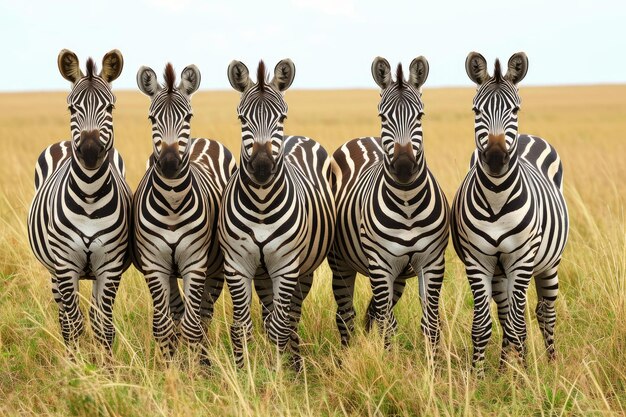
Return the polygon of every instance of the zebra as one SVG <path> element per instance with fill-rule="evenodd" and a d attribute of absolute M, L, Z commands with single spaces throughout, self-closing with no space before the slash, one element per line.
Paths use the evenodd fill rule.
<path fill-rule="evenodd" d="M 535 136 L 518 134 L 518 113 L 521 103 L 517 87 L 528 71 L 528 58 L 522 51 L 511 56 L 506 74 L 502 75 L 500 63 L 497 59 L 493 76 L 488 75 L 485 57 L 473 51 L 467 57 L 466 70 L 469 77 L 478 87 L 473 101 L 476 149 L 472 156 L 469 171 L 457 192 L 453 203 L 451 226 L 452 239 L 456 252 L 464 263 L 474 300 L 474 315 L 472 329 L 473 354 L 472 362 L 479 376 L 483 376 L 485 351 L 492 329 L 489 301 L 493 297 L 498 307 L 498 318 L 503 330 L 501 367 L 511 352 L 523 362 L 525 355 L 526 325 L 524 315 L 526 303 L 526 292 L 533 275 L 538 297 L 536 313 L 549 360 L 555 359 L 554 330 L 556 321 L 555 302 L 558 291 L 558 268 L 568 235 L 568 214 L 562 191 L 563 171 L 558 152 L 543 139 Z"/>
<path fill-rule="evenodd" d="M 311 288 L 314 271 L 326 257 L 334 232 L 335 207 L 330 186 L 330 158 L 322 146 L 310 138 L 299 136 L 283 136 L 283 126 L 288 110 L 283 94 L 291 85 L 295 75 L 295 66 L 291 60 L 285 59 L 276 64 L 273 80 L 267 81 L 264 61 L 259 62 L 256 84 L 251 80 L 247 68 L 242 62 L 232 61 L 228 68 L 228 76 L 231 86 L 242 94 L 237 111 L 242 127 L 242 141 L 240 166 L 227 185 L 218 224 L 220 242 L 225 258 L 224 268 L 226 280 L 233 300 L 233 322 L 230 332 L 235 360 L 238 366 L 243 366 L 243 344 L 251 335 L 252 324 L 250 314 L 253 280 L 262 304 L 262 314 L 266 333 L 282 352 L 289 348 L 295 369 L 300 370 L 302 365 L 297 330 L 302 303 Z"/>
<path fill-rule="evenodd" d="M 151 68 L 141 67 L 136 75 L 139 89 L 151 99 L 149 118 L 152 125 L 153 152 L 147 169 L 135 193 L 133 201 L 133 219 L 134 227 L 133 258 L 136 268 L 144 274 L 153 300 L 153 334 L 165 354 L 171 357 L 175 350 L 175 330 L 179 323 L 183 338 L 193 344 L 200 342 L 206 329 L 202 328 L 200 317 L 211 318 L 214 304 L 223 289 L 223 259 L 216 234 L 218 215 L 222 193 L 229 178 L 235 170 L 235 162 L 229 150 L 217 141 L 203 138 L 190 139 L 190 123 L 192 116 L 191 97 L 199 88 L 201 77 L 200 72 L 194 64 L 182 70 L 180 84 L 175 86 L 176 76 L 172 64 L 168 63 L 165 68 L 163 88 L 158 84 L 156 74 Z M 177 277 L 183 278 L 184 304 L 178 286 Z"/>
<path fill-rule="evenodd" d="M 355 311 L 353 304 L 356 272 L 369 277 L 373 295 L 366 313 L 366 330 L 376 321 L 385 336 L 385 345 L 389 347 L 389 337 L 398 329 L 393 309 L 403 292 L 406 279 L 418 274 L 419 290 L 423 312 L 421 327 L 433 350 L 438 343 L 440 322 L 438 307 L 445 266 L 444 256 L 449 234 L 449 209 L 445 195 L 427 166 L 424 155 L 422 126 L 423 106 L 421 88 L 427 78 L 429 70 L 428 61 L 420 55 L 410 63 L 408 81 L 404 79 L 402 64 L 397 66 L 396 81 L 392 80 L 391 67 L 386 59 L 377 56 L 372 63 L 372 76 L 382 91 L 378 109 L 381 120 L 381 137 L 365 137 L 351 140 L 339 148 L 333 155 L 333 191 L 337 206 L 336 237 L 328 257 L 333 276 L 333 292 L 337 306 L 336 322 L 343 345 L 347 345 L 354 328 Z"/>
<path fill-rule="evenodd" d="M 58 65 L 61 75 L 73 85 L 67 99 L 72 139 L 51 145 L 40 154 L 35 169 L 35 193 L 28 215 L 28 230 L 30 246 L 35 256 L 48 270 L 51 276 L 53 298 L 57 302 L 62 336 L 68 349 L 76 347 L 78 336 L 84 331 L 84 318 L 79 306 L 79 279 L 93 280 L 90 314 L 90 320 L 96 338 L 111 354 L 115 333 L 112 317 L 115 298 L 122 274 L 131 265 L 128 247 L 131 216 L 131 191 L 125 180 L 125 170 L 122 158 L 114 148 L 112 113 L 116 99 L 111 90 L 111 82 L 118 78 L 123 68 L 123 56 L 117 49 L 109 52 L 103 57 L 101 73 L 97 74 L 95 62 L 90 57 L 86 64 L 86 76 L 80 68 L 78 58 L 73 52 L 63 49 L 58 56 Z"/>

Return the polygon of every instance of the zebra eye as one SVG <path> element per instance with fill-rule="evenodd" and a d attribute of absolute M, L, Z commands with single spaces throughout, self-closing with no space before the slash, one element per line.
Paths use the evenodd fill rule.
<path fill-rule="evenodd" d="M 187 115 L 184 120 L 185 120 L 186 124 L 187 122 L 188 124 L 193 116 L 193 113 L 192 115 L 191 113 Z"/>
<path fill-rule="evenodd" d="M 156 118 L 151 115 L 149 115 L 148 118 L 152 124 L 156 124 Z"/>
<path fill-rule="evenodd" d="M 514 115 L 517 115 L 520 109 L 519 107 L 515 107 L 512 111 L 513 116 Z"/>
<path fill-rule="evenodd" d="M 113 113 L 112 112 L 115 107 L 113 104 L 111 104 L 107 107 L 106 111 L 109 113 Z"/>
<path fill-rule="evenodd" d="M 77 111 L 76 110 L 72 105 L 70 105 L 68 106 L 68 110 L 69 110 L 71 114 L 73 114 Z"/>
<path fill-rule="evenodd" d="M 285 115 L 281 115 L 278 121 L 278 122 L 282 124 L 286 120 L 287 116 Z"/>
<path fill-rule="evenodd" d="M 481 112 L 478 108 L 473 107 L 475 108 L 472 108 L 472 111 L 476 114 L 474 115 L 478 116 L 482 113 Z"/>
<path fill-rule="evenodd" d="M 244 117 L 240 115 L 238 115 L 238 118 L 241 123 L 244 124 L 246 123 Z"/>
<path fill-rule="evenodd" d="M 420 121 L 421 121 L 421 120 L 424 115 L 424 114 L 425 113 L 421 112 L 417 114 L 417 120 Z"/>
<path fill-rule="evenodd" d="M 379 116 L 381 120 L 382 123 L 386 123 L 387 121 L 387 119 L 385 115 L 381 114 Z"/>

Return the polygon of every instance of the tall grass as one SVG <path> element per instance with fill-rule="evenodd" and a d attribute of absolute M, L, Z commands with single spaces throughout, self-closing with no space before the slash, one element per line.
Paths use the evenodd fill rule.
<path fill-rule="evenodd" d="M 560 271 L 561 290 L 557 304 L 557 362 L 548 364 L 533 311 L 536 298 L 532 285 L 529 291 L 528 366 L 498 370 L 500 332 L 497 326 L 488 349 L 486 379 L 476 381 L 470 369 L 472 299 L 462 265 L 449 246 L 441 305 L 442 325 L 441 355 L 433 361 L 427 357 L 419 325 L 421 314 L 416 281 L 411 279 L 397 309 L 399 332 L 387 352 L 378 333 L 365 334 L 360 324 L 352 346 L 341 350 L 335 326 L 330 270 L 324 264 L 316 274 L 315 286 L 305 304 L 300 330 L 303 342 L 304 372 L 296 376 L 261 331 L 258 302 L 254 308 L 255 332 L 245 369 L 234 368 L 228 335 L 232 304 L 227 293 L 219 300 L 209 334 L 212 368 L 201 368 L 194 353 L 181 348 L 172 364 L 165 363 L 151 337 L 151 300 L 143 279 L 133 268 L 124 275 L 115 306 L 116 341 L 113 358 L 106 358 L 88 330 L 82 339 L 79 357 L 69 360 L 61 338 L 47 271 L 31 256 L 26 233 L 26 215 L 33 193 L 33 168 L 37 155 L 47 144 L 68 136 L 69 126 L 64 93 L 0 95 L 0 143 L 3 149 L 0 176 L 0 414 L 91 415 L 151 416 L 162 415 L 620 415 L 626 414 L 626 228 L 624 201 L 626 195 L 626 86 L 522 88 L 521 131 L 543 136 L 559 149 L 565 168 L 565 192 L 571 216 L 571 234 Z M 367 91 L 295 91 L 286 93 L 290 110 L 285 132 L 315 137 L 331 152 L 349 138 L 379 134 L 379 122 L 376 117 L 377 92 Z M 473 144 L 472 89 L 427 89 L 424 93 L 426 108 L 424 131 L 427 160 L 450 200 L 465 174 Z M 137 185 L 151 147 L 147 115 L 148 99 L 137 93 L 119 92 L 115 113 L 116 145 L 126 160 L 131 188 Z M 238 96 L 229 92 L 202 92 L 194 96 L 193 135 L 219 139 L 238 156 L 240 135 L 235 112 Z M 357 312 L 362 318 L 370 293 L 366 279 L 360 276 L 356 293 Z M 81 283 L 82 308 L 89 307 L 90 282 Z"/>

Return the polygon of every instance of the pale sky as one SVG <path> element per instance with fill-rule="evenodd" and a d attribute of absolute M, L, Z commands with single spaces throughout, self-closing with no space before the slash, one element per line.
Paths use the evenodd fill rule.
<path fill-rule="evenodd" d="M 626 1 L 531 0 L 511 2 L 493 1 L 303 0 L 218 1 L 214 0 L 0 0 L 0 37 L 3 53 L 0 69 L 0 91 L 69 90 L 69 84 L 59 74 L 56 62 L 59 51 L 64 48 L 74 51 L 83 65 L 89 55 L 99 63 L 106 52 L 114 47 L 122 51 L 125 61 L 123 73 L 113 84 L 114 89 L 137 89 L 135 77 L 140 65 L 148 65 L 161 75 L 166 62 L 172 62 L 178 73 L 188 64 L 197 64 L 202 74 L 201 90 L 230 89 L 225 70 L 232 59 L 242 60 L 254 74 L 260 58 L 272 69 L 278 60 L 288 57 L 296 64 L 296 77 L 292 88 L 376 88 L 370 72 L 371 62 L 377 54 L 387 58 L 394 68 L 399 61 L 407 66 L 415 56 L 424 55 L 430 63 L 430 74 L 425 87 L 472 86 L 464 70 L 464 60 L 471 50 L 481 51 L 491 65 L 497 56 L 505 63 L 513 52 L 525 51 L 530 59 L 529 72 L 522 85 L 626 83 Z"/>

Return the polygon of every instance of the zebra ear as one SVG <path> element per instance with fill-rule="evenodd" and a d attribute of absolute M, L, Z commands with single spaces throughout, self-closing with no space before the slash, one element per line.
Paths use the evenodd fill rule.
<path fill-rule="evenodd" d="M 239 92 L 243 92 L 247 89 L 253 84 L 250 79 L 249 74 L 248 68 L 243 63 L 239 61 L 234 60 L 229 64 L 227 72 L 229 81 L 232 87 Z"/>
<path fill-rule="evenodd" d="M 524 79 L 527 73 L 528 69 L 528 58 L 524 52 L 519 52 L 513 55 L 512 55 L 508 62 L 508 68 L 507 72 L 504 77 L 506 79 L 510 81 L 516 85 Z"/>
<path fill-rule="evenodd" d="M 391 68 L 389 62 L 385 59 L 379 56 L 374 59 L 371 68 L 372 76 L 377 84 L 381 89 L 385 89 L 392 83 L 391 72 Z"/>
<path fill-rule="evenodd" d="M 427 60 L 424 56 L 419 56 L 412 61 L 409 68 L 409 83 L 419 90 L 423 85 L 428 77 L 429 71 L 429 65 Z"/>
<path fill-rule="evenodd" d="M 104 57 L 102 63 L 102 69 L 100 75 L 103 79 L 109 83 L 113 81 L 118 78 L 122 71 L 123 67 L 123 57 L 120 51 L 115 49 L 107 53 Z"/>
<path fill-rule="evenodd" d="M 188 65 L 181 73 L 181 81 L 178 88 L 181 91 L 189 97 L 190 96 L 197 91 L 200 85 L 201 75 L 199 69 L 194 65 Z"/>
<path fill-rule="evenodd" d="M 275 66 L 274 73 L 274 77 L 271 82 L 279 91 L 283 92 L 287 90 L 291 85 L 295 77 L 295 66 L 293 62 L 289 59 L 283 59 Z"/>
<path fill-rule="evenodd" d="M 489 79 L 489 75 L 487 71 L 487 65 L 486 60 L 480 53 L 474 52 L 470 52 L 467 57 L 465 63 L 466 71 L 469 77 L 472 81 L 478 85 L 480 85 Z"/>
<path fill-rule="evenodd" d="M 74 83 L 84 76 L 83 72 L 80 70 L 79 63 L 77 56 L 72 52 L 66 49 L 60 51 L 58 58 L 58 67 L 61 74 L 64 78 L 72 83 Z"/>
<path fill-rule="evenodd" d="M 142 66 L 138 71 L 136 79 L 139 89 L 145 94 L 152 98 L 159 91 L 161 87 L 158 83 L 156 74 L 150 67 Z"/>

